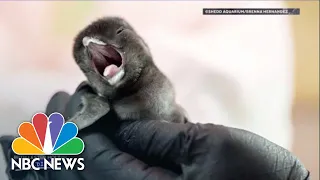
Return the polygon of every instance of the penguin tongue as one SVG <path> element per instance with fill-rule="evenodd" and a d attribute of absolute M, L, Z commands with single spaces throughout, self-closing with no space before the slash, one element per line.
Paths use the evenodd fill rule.
<path fill-rule="evenodd" d="M 104 71 L 103 75 L 106 77 L 111 78 L 115 75 L 120 71 L 120 68 L 113 64 L 112 64 L 108 66 L 107 66 Z"/>

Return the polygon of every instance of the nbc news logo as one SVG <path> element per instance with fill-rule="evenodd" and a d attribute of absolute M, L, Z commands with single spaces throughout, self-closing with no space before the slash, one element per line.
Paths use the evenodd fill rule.
<path fill-rule="evenodd" d="M 78 170 L 83 170 L 84 168 L 83 158 L 70 158 L 70 156 L 75 156 L 81 154 L 84 149 L 84 143 L 80 138 L 76 137 L 78 133 L 78 128 L 73 122 L 65 122 L 64 117 L 59 113 L 53 113 L 48 117 L 42 113 L 36 113 L 32 119 L 32 123 L 26 122 L 21 123 L 18 129 L 19 137 L 14 140 L 12 144 L 12 151 L 19 156 L 11 159 L 11 170 L 38 170 L 42 169 L 45 170 L 49 169 L 56 170 L 61 170 L 63 167 L 67 170 L 71 170 L 75 168 Z"/>

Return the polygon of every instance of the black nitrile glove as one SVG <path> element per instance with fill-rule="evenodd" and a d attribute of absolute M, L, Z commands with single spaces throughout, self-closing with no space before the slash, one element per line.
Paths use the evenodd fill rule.
<path fill-rule="evenodd" d="M 303 180 L 310 179 L 309 173 L 301 163 L 290 152 L 279 146 L 255 134 L 243 130 L 210 124 L 195 124 L 191 123 L 183 124 L 177 124 L 160 121 L 126 121 L 118 122 L 111 112 L 89 128 L 85 129 L 79 133 L 85 144 L 85 150 L 81 155 L 85 160 L 85 171 L 52 171 L 40 172 L 42 171 L 24 173 L 24 178 L 20 176 L 17 180 L 40 180 L 59 180 L 63 179 L 70 180 L 92 180 L 169 180 L 173 179 L 198 180 Z M 80 96 L 86 88 L 80 88 L 71 98 L 66 107 L 66 111 L 61 113 L 66 117 L 70 117 L 81 107 Z M 58 100 L 59 93 L 50 102 L 46 112 L 54 112 L 57 106 L 61 107 L 61 100 Z M 3 147 L 8 146 L 9 141 L 3 141 Z M 8 149 L 4 154 L 10 154 Z M 32 176 L 29 174 L 38 174 Z"/>

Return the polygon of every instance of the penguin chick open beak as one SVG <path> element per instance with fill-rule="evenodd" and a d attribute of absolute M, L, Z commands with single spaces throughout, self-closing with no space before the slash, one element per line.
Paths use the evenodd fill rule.
<path fill-rule="evenodd" d="M 96 38 L 86 36 L 82 40 L 83 45 L 86 49 L 90 59 L 93 63 L 97 72 L 107 80 L 110 85 L 114 85 L 118 83 L 124 76 L 125 72 L 123 66 L 123 60 L 121 55 L 117 50 L 116 48 Z"/>

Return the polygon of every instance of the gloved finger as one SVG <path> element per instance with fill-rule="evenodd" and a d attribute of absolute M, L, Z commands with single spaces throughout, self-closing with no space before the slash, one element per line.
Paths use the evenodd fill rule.
<path fill-rule="evenodd" d="M 222 133 L 226 133 L 214 125 L 209 127 L 199 124 L 188 123 L 184 124 L 174 123 L 170 123 L 163 121 L 149 120 L 151 121 L 139 121 L 127 122 L 129 121 L 122 122 L 117 130 L 115 137 L 115 141 L 119 148 L 137 157 L 143 157 L 154 158 L 158 161 L 170 161 L 178 165 L 183 164 L 187 164 L 193 162 L 193 158 L 202 153 L 210 152 L 216 148 L 219 149 L 224 137 Z M 212 131 L 216 131 L 216 136 L 212 135 Z"/>
<path fill-rule="evenodd" d="M 49 101 L 46 108 L 45 114 L 50 115 L 51 113 L 58 112 L 62 114 L 63 114 L 66 106 L 70 98 L 70 96 L 67 92 L 59 91 L 54 94 Z"/>
<path fill-rule="evenodd" d="M 158 167 L 151 167 L 139 160 L 134 157 L 119 150 L 104 134 L 100 133 L 92 133 L 87 135 L 81 136 L 85 144 L 85 150 L 81 155 L 84 159 L 85 166 L 84 171 L 79 172 L 85 179 L 106 180 L 104 179 L 113 180 L 168 180 L 177 178 L 178 175 L 168 170 L 163 169 Z"/>
<path fill-rule="evenodd" d="M 309 176 L 309 173 L 293 154 L 277 145 L 253 133 L 243 130 L 210 124 L 194 124 L 190 123 L 184 124 L 177 124 L 158 121 L 137 121 L 133 122 L 122 122 L 115 137 L 121 149 L 125 149 L 132 154 L 136 156 L 157 157 L 159 161 L 171 159 L 175 163 L 182 165 L 183 175 L 191 179 L 258 179 L 287 179 L 291 177 L 302 177 L 298 179 L 304 179 Z"/>

